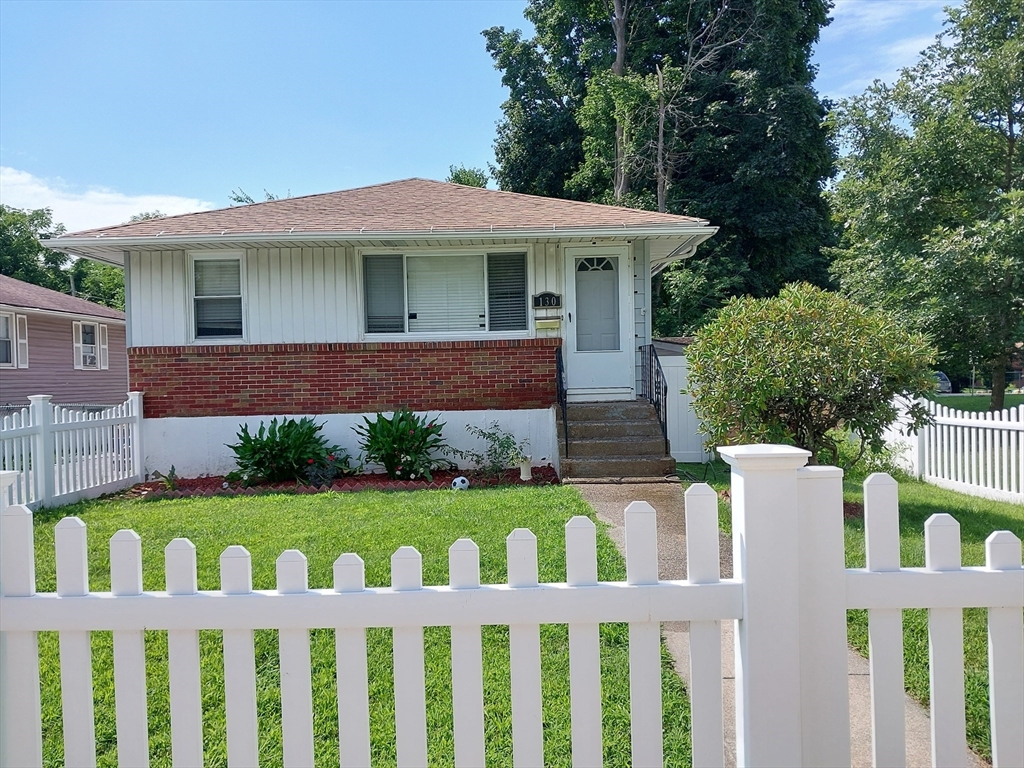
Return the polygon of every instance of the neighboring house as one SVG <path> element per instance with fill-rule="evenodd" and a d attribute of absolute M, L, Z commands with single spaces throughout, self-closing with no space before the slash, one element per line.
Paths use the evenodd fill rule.
<path fill-rule="evenodd" d="M 232 442 L 241 421 L 257 424 L 262 416 L 310 414 L 325 417 L 329 437 L 356 453 L 349 427 L 364 415 L 401 406 L 439 413 L 448 423 L 444 437 L 457 444 L 466 424 L 483 424 L 496 419 L 521 438 L 529 438 L 535 463 L 558 462 L 556 350 L 562 350 L 569 402 L 635 400 L 644 374 L 639 346 L 651 343 L 650 277 L 675 260 L 688 257 L 717 229 L 696 218 L 410 179 L 375 186 L 151 220 L 64 235 L 46 242 L 49 248 L 125 267 L 130 389 L 143 391 L 148 468 L 215 472 L 231 468 L 224 442 Z"/>
<path fill-rule="evenodd" d="M 127 366 L 124 313 L 83 299 L 0 275 L 0 405 L 28 406 L 29 395 L 50 394 L 54 404 L 110 405 L 125 402 L 127 389 Z"/>

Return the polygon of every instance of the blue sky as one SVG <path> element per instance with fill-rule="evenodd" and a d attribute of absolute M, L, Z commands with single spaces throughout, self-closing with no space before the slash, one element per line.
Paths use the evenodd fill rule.
<path fill-rule="evenodd" d="M 523 0 L 366 2 L 133 2 L 0 0 L 0 202 L 21 207 L 47 207 L 72 230 L 121 222 L 134 212 L 158 208 L 169 214 L 225 206 L 231 189 L 240 185 L 256 198 L 266 188 L 279 194 L 302 195 L 415 176 L 443 179 L 452 163 L 483 167 L 493 159 L 494 126 L 506 95 L 479 31 L 494 25 L 530 29 L 522 16 Z M 943 0 L 837 0 L 832 25 L 825 30 L 815 55 L 822 94 L 835 98 L 857 93 L 875 78 L 892 79 L 941 29 Z"/>

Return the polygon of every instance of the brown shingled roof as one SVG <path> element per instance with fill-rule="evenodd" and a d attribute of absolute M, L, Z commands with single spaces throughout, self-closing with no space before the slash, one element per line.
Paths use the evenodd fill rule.
<path fill-rule="evenodd" d="M 648 211 L 478 188 L 416 178 L 348 190 L 284 199 L 211 211 L 200 212 L 71 233 L 63 237 L 93 236 L 126 237 L 209 235 L 286 232 L 404 232 L 606 227 L 705 224 L 701 219 Z"/>
<path fill-rule="evenodd" d="M 0 303 L 10 306 L 31 309 L 38 309 L 97 317 L 124 320 L 124 313 L 80 298 L 71 296 L 39 286 L 21 281 L 5 275 L 0 275 Z"/>

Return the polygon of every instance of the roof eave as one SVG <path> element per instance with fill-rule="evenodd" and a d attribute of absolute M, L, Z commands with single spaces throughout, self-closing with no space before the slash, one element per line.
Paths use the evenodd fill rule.
<path fill-rule="evenodd" d="M 405 240 L 496 239 L 501 238 L 544 239 L 561 236 L 579 238 L 605 238 L 670 237 L 704 235 L 702 240 L 713 235 L 719 229 L 703 223 L 681 223 L 675 224 L 593 226 L 589 227 L 512 228 L 441 229 L 419 230 L 371 231 L 366 229 L 328 232 L 323 231 L 311 232 L 280 231 L 268 232 L 239 232 L 215 234 L 155 235 L 119 237 L 100 234 L 86 237 L 64 236 L 45 240 L 43 244 L 47 248 L 118 265 L 123 263 L 110 257 L 109 250 L 113 248 L 124 250 L 161 245 L 169 246 L 198 243 L 227 245 L 240 242 L 288 241 L 297 243 L 326 241 L 385 240 Z"/>

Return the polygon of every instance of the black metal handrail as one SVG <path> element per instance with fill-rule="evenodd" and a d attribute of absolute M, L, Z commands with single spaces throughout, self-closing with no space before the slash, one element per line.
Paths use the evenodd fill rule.
<path fill-rule="evenodd" d="M 564 446 L 565 452 L 564 456 L 568 458 L 569 447 L 567 413 L 567 385 L 563 358 L 561 346 L 555 348 L 557 391 L 557 399 L 561 413 L 564 432 Z"/>
<path fill-rule="evenodd" d="M 642 364 L 641 391 L 641 396 L 647 399 L 655 408 L 664 438 L 666 455 L 670 454 L 670 448 L 667 430 L 667 383 L 661 363 L 653 344 L 640 346 Z"/>

